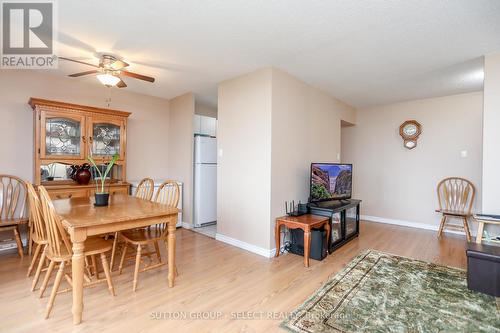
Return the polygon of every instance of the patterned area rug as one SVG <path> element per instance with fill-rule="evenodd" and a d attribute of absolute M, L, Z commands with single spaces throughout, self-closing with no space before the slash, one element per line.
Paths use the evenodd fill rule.
<path fill-rule="evenodd" d="M 466 285 L 466 271 L 371 250 L 367 250 L 354 259 L 341 271 L 333 277 L 284 321 L 281 326 L 292 332 L 457 332 L 500 332 L 500 314 L 494 297 L 469 291 Z"/>

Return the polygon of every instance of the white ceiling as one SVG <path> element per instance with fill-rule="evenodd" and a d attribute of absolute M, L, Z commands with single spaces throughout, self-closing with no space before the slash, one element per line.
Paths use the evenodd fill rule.
<path fill-rule="evenodd" d="M 267 66 L 280 68 L 356 107 L 362 107 L 417 98 L 431 97 L 482 89 L 482 55 L 500 51 L 500 0 L 494 0 L 326 0 L 322 1 L 306 0 L 173 0 L 167 1 L 107 0 L 64 0 L 58 1 L 59 55 L 83 60 L 91 57 L 95 51 L 110 51 L 123 57 L 131 63 L 130 70 L 158 78 L 154 84 L 126 78 L 129 90 L 166 98 L 170 98 L 192 90 L 201 101 L 216 104 L 218 82 Z M 58 75 L 92 69 L 83 65 L 60 61 Z M 100 84 L 94 77 L 76 78 Z"/>

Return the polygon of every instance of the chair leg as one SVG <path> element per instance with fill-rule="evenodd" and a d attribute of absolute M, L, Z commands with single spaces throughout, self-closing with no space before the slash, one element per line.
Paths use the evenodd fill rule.
<path fill-rule="evenodd" d="M 55 265 L 55 262 L 51 260 L 48 267 L 46 274 L 41 287 L 40 289 L 39 298 L 42 298 L 44 293 L 46 289 L 50 278 Z"/>
<path fill-rule="evenodd" d="M 64 273 L 65 263 L 66 262 L 62 261 L 59 266 L 59 267 L 54 283 L 49 300 L 46 311 L 45 318 L 46 320 L 48 318 L 52 309 L 60 284 L 62 278 Z"/>
<path fill-rule="evenodd" d="M 468 224 L 467 217 L 463 217 L 463 221 L 465 232 L 466 238 L 469 243 L 471 241 L 471 237 L 470 230 Z"/>
<path fill-rule="evenodd" d="M 115 295 L 114 287 L 112 282 L 111 277 L 109 266 L 105 253 L 101 253 L 101 261 L 106 278 L 108 286 L 109 291 L 112 296 L 116 296 Z"/>
<path fill-rule="evenodd" d="M 35 250 L 29 267 L 28 269 L 27 276 L 28 277 L 30 276 L 33 269 L 35 265 L 36 261 L 41 249 L 41 245 L 40 244 L 36 244 Z"/>
<path fill-rule="evenodd" d="M 24 250 L 20 235 L 19 228 L 17 225 L 16 228 L 14 230 L 15 241 L 16 241 L 18 253 L 21 258 L 25 257 L 24 256 Z"/>
<path fill-rule="evenodd" d="M 28 255 L 32 256 L 32 248 L 33 244 L 32 233 L 32 228 L 29 224 L 28 226 Z"/>
<path fill-rule="evenodd" d="M 99 272 L 97 264 L 96 255 L 91 255 L 92 267 L 93 273 L 98 280 L 99 278 Z"/>
<path fill-rule="evenodd" d="M 110 265 L 110 271 L 113 271 L 114 261 L 115 256 L 116 252 L 116 248 L 118 244 L 118 233 L 117 231 L 114 235 L 113 245 L 111 254 Z"/>
<path fill-rule="evenodd" d="M 31 291 L 33 292 L 35 289 L 38 282 L 41 271 L 45 263 L 46 257 L 47 245 L 44 245 L 44 246 L 38 265 L 35 274 L 34 279 L 32 283 Z"/>
<path fill-rule="evenodd" d="M 158 263 L 162 263 L 162 261 L 159 247 L 158 242 L 159 241 L 155 241 L 154 244 L 155 249 L 158 261 L 160 262 Z"/>
<path fill-rule="evenodd" d="M 141 245 L 138 245 L 137 248 L 136 260 L 135 267 L 133 285 L 133 291 L 135 292 L 136 290 L 138 278 L 139 269 L 141 257 Z"/>
<path fill-rule="evenodd" d="M 442 217 L 438 231 L 438 237 L 441 237 L 445 226 L 446 221 L 446 217 L 444 214 Z"/>
<path fill-rule="evenodd" d="M 121 274 L 122 273 L 123 265 L 125 258 L 127 247 L 127 242 L 124 242 L 124 244 L 122 250 L 121 258 L 119 268 L 119 274 Z"/>

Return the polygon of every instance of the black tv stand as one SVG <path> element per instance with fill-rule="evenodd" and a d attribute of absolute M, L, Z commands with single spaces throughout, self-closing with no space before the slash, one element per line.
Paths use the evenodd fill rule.
<path fill-rule="evenodd" d="M 345 199 L 341 200 L 334 200 L 308 203 L 308 209 L 311 214 L 315 215 L 326 216 L 330 218 L 331 231 L 329 249 L 330 253 L 359 235 L 360 205 L 361 200 L 349 199 L 350 200 Z"/>

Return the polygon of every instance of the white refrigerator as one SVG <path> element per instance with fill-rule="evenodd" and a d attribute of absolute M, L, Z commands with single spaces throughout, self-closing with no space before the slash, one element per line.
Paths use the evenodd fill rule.
<path fill-rule="evenodd" d="M 216 138 L 205 136 L 195 136 L 194 153 L 194 227 L 204 226 L 202 225 L 216 222 L 217 216 L 217 143 Z"/>

